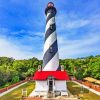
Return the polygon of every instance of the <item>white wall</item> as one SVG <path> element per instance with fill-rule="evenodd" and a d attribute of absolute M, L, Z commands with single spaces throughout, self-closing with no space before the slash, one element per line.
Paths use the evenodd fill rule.
<path fill-rule="evenodd" d="M 47 81 L 36 81 L 36 86 L 35 91 L 48 91 Z"/>
<path fill-rule="evenodd" d="M 67 91 L 67 86 L 66 81 L 63 81 L 55 80 L 55 83 L 53 84 L 55 84 L 53 88 L 55 91 Z M 36 86 L 35 91 L 48 91 L 48 87 L 49 83 L 47 86 L 47 80 L 45 81 L 36 81 Z"/>
<path fill-rule="evenodd" d="M 66 81 L 62 81 L 56 80 L 55 83 L 55 90 L 58 91 L 66 91 L 67 90 L 67 86 Z"/>

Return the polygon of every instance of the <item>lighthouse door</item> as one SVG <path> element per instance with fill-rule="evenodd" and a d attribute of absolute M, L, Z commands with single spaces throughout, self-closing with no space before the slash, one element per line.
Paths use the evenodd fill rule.
<path fill-rule="evenodd" d="M 49 91 L 53 91 L 53 80 L 49 80 Z"/>
<path fill-rule="evenodd" d="M 53 91 L 54 78 L 52 77 L 48 77 L 48 91 Z"/>

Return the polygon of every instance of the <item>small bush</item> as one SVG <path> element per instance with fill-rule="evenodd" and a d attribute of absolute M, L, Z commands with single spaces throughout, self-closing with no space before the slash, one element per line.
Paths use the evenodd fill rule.
<path fill-rule="evenodd" d="M 19 76 L 16 76 L 12 78 L 12 83 L 16 83 L 20 81 L 19 78 Z"/>

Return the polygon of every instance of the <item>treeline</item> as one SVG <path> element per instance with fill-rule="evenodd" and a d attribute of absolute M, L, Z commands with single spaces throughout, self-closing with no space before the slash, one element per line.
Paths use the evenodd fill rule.
<path fill-rule="evenodd" d="M 66 69 L 69 74 L 70 75 L 72 75 L 76 77 L 76 78 L 81 80 L 85 77 L 92 77 L 96 79 L 100 79 L 100 55 L 96 55 L 98 56 L 90 56 L 81 58 L 73 59 L 68 59 L 60 60 L 60 65 L 64 65 L 65 69 L 65 71 Z"/>
<path fill-rule="evenodd" d="M 4 57 L 0 57 L 0 87 L 4 87 L 17 82 L 26 78 L 27 77 L 33 76 L 34 72 L 37 70 L 38 66 L 38 65 L 42 65 L 42 60 L 38 60 L 37 58 L 33 58 L 26 60 L 27 59 L 23 60 L 16 60 L 12 58 Z M 64 65 L 65 69 L 70 74 L 68 75 L 73 75 L 77 78 L 79 79 L 83 79 L 83 78 L 88 76 L 98 79 L 100 79 L 100 55 L 96 55 L 98 56 L 91 56 L 83 58 L 71 59 L 63 59 L 61 60 L 60 58 L 60 65 Z"/>
<path fill-rule="evenodd" d="M 26 60 L 16 60 L 12 58 L 4 57 L 0 57 L 0 87 L 2 87 L 9 86 L 9 85 L 17 82 L 21 80 L 23 80 L 27 77 L 28 77 L 32 76 L 37 69 L 37 66 L 42 64 L 42 61 L 41 61 L 36 58 L 34 58 Z"/>

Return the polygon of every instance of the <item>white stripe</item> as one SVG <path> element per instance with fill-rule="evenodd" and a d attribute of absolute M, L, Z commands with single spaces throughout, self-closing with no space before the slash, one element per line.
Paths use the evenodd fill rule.
<path fill-rule="evenodd" d="M 56 31 L 54 31 L 47 39 L 45 42 L 44 47 L 44 55 L 45 53 L 53 43 L 57 40 Z"/>
<path fill-rule="evenodd" d="M 47 30 L 50 26 L 50 25 L 55 23 L 55 18 L 53 17 L 50 19 L 49 20 L 46 25 L 46 27 L 45 34 Z"/>
<path fill-rule="evenodd" d="M 47 16 L 45 17 L 47 17 L 52 13 L 47 13 Z"/>
<path fill-rule="evenodd" d="M 55 55 L 47 64 L 43 69 L 43 71 L 56 71 L 58 69 L 59 65 L 59 58 L 58 51 Z"/>

